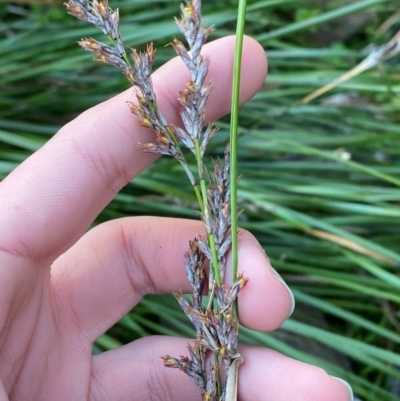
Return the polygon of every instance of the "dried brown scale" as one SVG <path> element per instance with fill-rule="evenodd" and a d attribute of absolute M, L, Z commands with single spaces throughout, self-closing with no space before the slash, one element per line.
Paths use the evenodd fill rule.
<path fill-rule="evenodd" d="M 192 299 L 192 306 L 196 309 L 200 309 L 202 305 L 202 297 L 203 291 L 205 284 L 205 266 L 204 266 L 206 259 L 205 255 L 201 252 L 198 246 L 197 239 L 193 240 L 195 241 L 190 241 L 190 251 L 186 253 L 185 258 L 185 265 L 188 279 L 191 285 L 193 290 Z"/>
<path fill-rule="evenodd" d="M 187 278 L 193 289 L 195 286 L 195 278 L 197 270 L 197 268 L 199 260 L 199 256 L 198 247 L 196 243 L 196 238 L 194 241 L 190 241 L 189 243 L 190 247 L 189 251 L 185 254 L 185 265 L 187 273 Z"/>
<path fill-rule="evenodd" d="M 207 242 L 205 238 L 199 237 L 198 241 L 198 245 L 201 252 L 205 255 L 208 260 L 211 260 L 211 251 Z"/>
<path fill-rule="evenodd" d="M 190 356 L 190 365 L 191 369 L 200 375 L 203 374 L 204 370 L 204 350 L 197 345 L 192 346 L 188 344 L 188 348 Z"/>
<path fill-rule="evenodd" d="M 230 234 L 228 234 L 223 241 L 219 247 L 218 252 L 218 259 L 222 266 L 226 264 L 226 260 L 227 254 L 231 246 L 232 238 Z"/>
<path fill-rule="evenodd" d="M 179 127 L 171 126 L 174 131 L 176 137 L 182 142 L 184 146 L 190 150 L 191 152 L 195 154 L 195 144 L 192 138 L 188 135 L 186 131 Z"/>
<path fill-rule="evenodd" d="M 208 352 L 206 357 L 204 369 L 205 373 L 206 381 L 206 388 L 203 394 L 203 400 L 218 400 L 217 393 L 217 374 L 215 365 L 213 360 L 214 356 L 212 353 Z"/>
<path fill-rule="evenodd" d="M 201 157 L 203 158 L 207 146 L 212 139 L 215 134 L 219 129 L 218 127 L 215 127 L 211 124 L 213 123 L 209 123 L 206 130 L 203 134 L 201 142 L 200 151 L 201 149 Z"/>

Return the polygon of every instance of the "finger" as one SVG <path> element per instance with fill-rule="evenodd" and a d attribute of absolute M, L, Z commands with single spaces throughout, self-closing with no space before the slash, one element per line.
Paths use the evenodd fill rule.
<path fill-rule="evenodd" d="M 119 190 L 154 160 L 155 156 L 144 152 L 136 146 L 138 142 L 149 142 L 154 138 L 149 130 L 139 125 L 135 116 L 130 113 L 127 101 L 135 101 L 133 88 L 87 111 L 65 127 L 51 140 L 7 177 L 0 185 L 0 209 L 0 226 L 3 234 L 0 238 L 0 248 L 38 260 L 60 254 L 79 238 L 98 214 L 112 199 Z M 234 37 L 227 37 L 208 44 L 203 50 L 212 58 L 208 78 L 213 81 L 214 89 L 211 93 L 207 107 L 206 121 L 213 121 L 229 112 L 234 45 Z M 183 89 L 190 78 L 182 61 L 176 58 L 154 73 L 154 86 L 160 108 L 170 122 L 179 125 L 179 105 L 177 99 L 178 91 Z M 260 45 L 250 38 L 246 38 L 244 44 L 241 98 L 242 103 L 252 97 L 263 83 L 266 72 L 265 54 Z"/>
<path fill-rule="evenodd" d="M 145 294 L 157 293 L 190 292 L 190 286 L 186 277 L 184 262 L 184 255 L 188 248 L 188 241 L 199 234 L 203 234 L 203 223 L 196 221 L 179 219 L 148 217 L 137 217 L 115 220 L 96 227 L 88 233 L 54 263 L 51 273 L 52 279 L 52 292 L 57 310 L 54 315 L 60 318 L 60 325 L 67 330 L 73 329 L 81 331 L 83 336 L 93 341 L 136 305 Z M 239 269 L 250 279 L 239 295 L 239 303 L 241 323 L 251 328 L 262 330 L 273 330 L 280 326 L 293 310 L 293 297 L 287 287 L 272 268 L 261 247 L 252 235 L 244 231 L 239 236 Z"/>
<path fill-rule="evenodd" d="M 130 399 L 141 400 L 150 400 L 176 401 L 192 399 L 201 401 L 200 391 L 189 377 L 176 369 L 164 368 L 160 356 L 168 354 L 177 357 L 188 353 L 186 349 L 188 340 L 165 337 L 147 337 L 115 350 L 106 352 L 93 357 L 92 372 L 91 399 L 99 401 L 111 399 L 115 401 Z M 329 375 L 321 369 L 295 360 L 280 354 L 273 350 L 247 346 L 241 346 L 240 352 L 246 361 L 239 371 L 239 400 L 244 401 L 294 401 L 298 400 L 317 401 L 351 401 L 349 391 L 343 383 Z"/>

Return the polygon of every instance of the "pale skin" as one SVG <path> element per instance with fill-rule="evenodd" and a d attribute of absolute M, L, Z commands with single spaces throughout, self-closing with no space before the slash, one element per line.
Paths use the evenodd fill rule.
<path fill-rule="evenodd" d="M 152 137 L 148 130 L 139 126 L 125 101 L 134 100 L 133 91 L 129 90 L 85 112 L 64 127 L 43 147 L 10 174 L 0 185 L 0 401 L 94 401 L 157 400 L 168 401 L 201 400 L 194 383 L 179 370 L 163 368 L 160 356 L 185 354 L 187 340 L 167 337 L 148 337 L 96 356 L 91 355 L 92 343 L 103 333 L 136 305 L 146 293 L 189 292 L 190 288 L 184 273 L 183 258 L 189 240 L 202 231 L 202 223 L 194 221 L 148 217 L 125 218 L 104 223 L 88 231 L 90 224 L 121 188 L 155 160 L 155 156 L 144 152 L 137 147 L 137 142 L 148 142 Z M 348 394 L 344 385 L 320 369 L 294 360 L 268 349 L 244 346 L 239 349 L 246 363 L 240 368 L 238 398 L 244 401 L 348 401 Z M 274 331 L 286 320 L 292 307 L 290 293 L 276 277 L 260 245 L 250 233 L 241 232 L 239 243 L 239 269 L 250 279 L 239 299 L 241 323 L 250 328 L 263 331 Z M 206 120 L 214 120 L 229 112 L 230 76 L 235 38 L 229 37 L 207 44 L 205 51 L 211 58 L 210 78 L 215 85 L 208 104 Z M 177 92 L 185 86 L 188 76 L 181 61 L 174 59 L 154 73 L 154 85 L 161 108 L 170 121 L 179 124 Z M 267 66 L 264 51 L 255 41 L 245 38 L 241 103 L 252 97 L 264 82 Z"/>

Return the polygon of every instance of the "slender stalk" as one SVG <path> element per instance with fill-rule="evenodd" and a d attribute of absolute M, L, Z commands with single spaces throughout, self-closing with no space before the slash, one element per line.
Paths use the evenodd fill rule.
<path fill-rule="evenodd" d="M 231 195 L 230 199 L 231 215 L 231 234 L 232 240 L 231 244 L 232 266 L 232 278 L 233 282 L 238 278 L 238 229 L 237 220 L 238 216 L 237 199 L 237 153 L 238 119 L 240 96 L 240 82 L 242 54 L 245 19 L 247 0 L 239 0 L 237 25 L 236 30 L 236 40 L 233 76 L 231 110 L 230 133 L 230 187 Z M 231 363 L 227 375 L 227 380 L 225 401 L 237 401 L 238 372 L 239 366 L 245 361 L 240 356 L 236 359 L 231 358 Z M 234 314 L 237 321 L 239 317 L 238 312 L 238 301 L 236 297 L 234 305 Z"/>
<path fill-rule="evenodd" d="M 240 84 L 241 66 L 245 17 L 247 0 L 239 0 L 238 15 L 236 31 L 236 41 L 234 63 L 232 93 L 230 133 L 230 174 L 231 196 L 231 227 L 232 243 L 231 247 L 232 259 L 232 273 L 233 281 L 237 279 L 238 263 L 237 212 L 237 153 L 238 119 L 240 91 Z"/>
<path fill-rule="evenodd" d="M 193 187 L 200 209 L 203 214 L 204 212 L 204 206 L 202 196 L 200 191 L 198 185 L 196 185 L 194 186 Z"/>

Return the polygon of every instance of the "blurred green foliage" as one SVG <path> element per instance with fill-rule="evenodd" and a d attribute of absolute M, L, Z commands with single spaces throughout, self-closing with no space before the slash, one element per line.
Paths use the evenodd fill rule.
<path fill-rule="evenodd" d="M 276 333 L 259 333 L 243 330 L 242 341 L 272 347 L 288 355 L 320 366 L 350 382 L 358 396 L 365 401 L 400 400 L 395 390 L 400 378 L 399 334 L 400 198 L 400 90 L 399 57 L 347 82 L 311 104 L 299 105 L 301 98 L 350 69 L 367 54 L 362 49 L 371 43 L 385 43 L 399 28 L 399 21 L 382 30 L 381 26 L 396 12 L 397 0 L 361 0 L 349 2 L 306 1 L 299 9 L 297 0 L 249 0 L 246 32 L 265 46 L 269 59 L 269 75 L 263 88 L 241 111 L 239 148 L 239 171 L 243 175 L 239 188 L 240 205 L 244 210 L 239 224 L 254 233 L 265 248 L 273 263 L 294 290 L 298 306 L 291 319 Z M 84 110 L 127 88 L 125 80 L 116 70 L 91 62 L 91 55 L 84 53 L 75 42 L 85 36 L 101 37 L 95 29 L 67 15 L 60 1 L 0 3 L 0 178 L 6 175 L 54 134 L 58 128 Z M 192 205 L 194 197 L 182 173 L 172 160 L 162 158 L 121 192 L 99 217 L 97 223 L 129 215 L 154 215 L 193 218 Z M 179 1 L 122 0 L 110 5 L 120 8 L 123 38 L 127 45 L 140 48 L 152 40 L 158 49 L 156 68 L 174 55 L 171 49 L 164 47 L 178 31 L 172 19 L 178 14 Z M 167 296 L 151 296 L 96 342 L 95 352 L 113 348 L 142 336 L 156 333 L 189 336 L 194 334 L 173 299 Z M 204 13 L 208 23 L 216 25 L 212 39 L 235 32 L 236 1 L 204 1 Z M 221 153 L 229 131 L 227 118 L 220 121 L 221 130 L 211 150 L 213 156 Z M 342 37 L 349 21 L 359 25 Z M 330 38 L 324 36 L 332 23 Z M 174 317 L 165 325 L 164 316 Z"/>

